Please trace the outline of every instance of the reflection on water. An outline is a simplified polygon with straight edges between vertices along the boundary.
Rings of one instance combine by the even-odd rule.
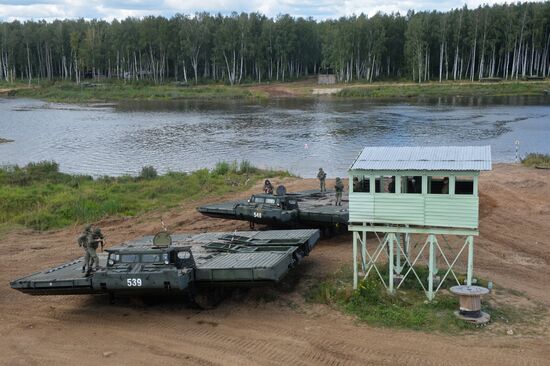
[[[514,141],[519,139],[522,153],[534,151],[550,153],[550,97],[484,97],[420,99],[370,101],[347,99],[280,99],[258,102],[233,100],[221,101],[180,101],[125,103],[115,106],[84,107],[20,99],[0,99],[0,137],[14,139],[13,143],[0,145],[0,163],[20,164],[47,159],[59,162],[63,171],[96,175],[136,174],[145,165],[153,165],[163,172],[170,170],[193,170],[204,167],[213,167],[217,161],[248,160],[259,166],[288,169],[297,174],[307,177],[314,176],[318,167],[323,166],[330,176],[343,175],[362,147],[368,145],[492,145],[494,161],[512,161],[514,157]]]

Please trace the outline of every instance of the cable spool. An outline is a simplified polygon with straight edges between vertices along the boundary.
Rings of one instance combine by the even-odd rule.
[[[490,314],[481,311],[481,296],[489,293],[489,289],[479,286],[472,286],[463,285],[459,286],[454,286],[450,288],[451,292],[459,297],[459,301],[460,305],[459,310],[454,313],[460,319],[476,324],[484,324],[490,321]]]

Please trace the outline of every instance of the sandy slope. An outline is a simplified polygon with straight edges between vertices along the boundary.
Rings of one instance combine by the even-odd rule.
[[[351,242],[349,234],[322,241],[302,265],[281,284],[273,288],[255,290],[227,301],[213,311],[191,310],[174,300],[148,306],[124,299],[112,307],[104,297],[33,297],[11,290],[8,285],[10,279],[81,255],[74,242],[79,227],[40,235],[30,232],[13,232],[0,242],[0,283],[0,365],[67,365],[80,364],[147,365],[152,364],[175,365],[245,364],[416,365],[548,365],[550,361],[550,336],[544,328],[509,336],[499,329],[459,336],[423,333],[370,327],[325,306],[305,304],[302,293],[310,284],[351,260]],[[530,299],[550,306],[550,172],[509,165],[501,165],[481,177],[481,235],[477,242],[476,272],[502,286],[525,292]],[[193,208],[204,201],[185,204],[163,215],[171,230],[195,232],[246,229],[247,223],[201,218]],[[153,213],[129,220],[111,220],[101,223],[110,244],[159,230],[160,213]],[[287,180],[287,185],[294,190],[315,186],[315,180]]]

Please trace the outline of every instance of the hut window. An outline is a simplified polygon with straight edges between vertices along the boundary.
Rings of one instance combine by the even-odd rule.
[[[370,177],[368,176],[354,176],[353,179],[353,192],[364,192],[369,193],[370,191]]]
[[[376,177],[375,180],[375,192],[378,193],[395,193],[396,176],[383,176],[381,177]]]
[[[421,194],[422,192],[422,176],[403,176],[402,179],[402,187],[401,192],[404,193],[417,194]]]
[[[474,180],[472,176],[458,176],[456,177],[455,186],[455,194],[468,195],[473,195],[474,189]]]
[[[385,182],[384,186],[385,190],[383,190],[387,193],[395,193],[396,191],[396,186],[398,183],[395,176],[388,176],[390,177],[385,177]]]
[[[379,193],[385,191],[383,190],[384,184],[383,186],[384,178],[385,177],[375,177],[375,193]]]
[[[429,177],[431,178],[429,182],[429,189],[430,187],[429,193],[434,194],[449,194],[449,177],[445,177],[435,176],[433,177]]]

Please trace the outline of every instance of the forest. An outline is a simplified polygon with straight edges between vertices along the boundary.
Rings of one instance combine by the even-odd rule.
[[[221,82],[233,85],[245,83],[294,80],[321,73],[334,73],[339,82],[398,80],[408,80],[420,83],[428,81],[499,79],[511,80],[532,77],[546,77],[550,72],[550,1],[539,3],[517,3],[456,9],[446,12],[409,12],[405,15],[377,13],[373,16],[359,15],[319,21],[286,15],[270,18],[258,13],[176,15],[170,18],[155,16],[111,21],[78,19],[74,20],[0,22],[0,80],[7,82],[21,81],[36,83],[45,80],[71,80],[79,84],[83,79],[135,81],[158,84],[176,81],[191,84]]]

